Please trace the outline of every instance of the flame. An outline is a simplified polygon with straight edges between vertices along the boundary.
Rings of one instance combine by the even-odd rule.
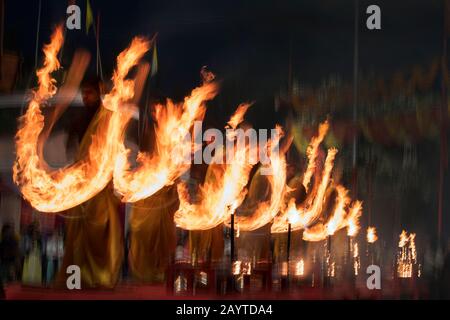
[[[402,233],[400,235],[400,240],[398,246],[401,248],[405,246],[408,241],[408,236],[406,231],[404,230],[402,230]]]
[[[345,217],[346,213],[345,208],[349,203],[350,199],[347,195],[349,191],[342,186],[343,185],[339,185],[335,188],[338,194],[337,196],[335,209],[333,214],[326,224],[327,235],[333,235],[336,231],[340,229],[345,221]]]
[[[336,186],[337,195],[335,208],[332,215],[325,224],[319,223],[311,228],[306,229],[303,233],[303,239],[307,241],[321,241],[334,234],[339,230],[346,227],[350,230],[352,229],[357,231],[359,228],[357,221],[361,213],[362,208],[360,200],[353,202],[347,213],[346,208],[350,202],[350,199],[347,195],[348,191],[342,185]],[[350,233],[349,236],[357,235],[354,234]]]
[[[239,260],[238,260],[234,262],[232,266],[232,274],[235,275],[239,275],[241,272],[241,268],[242,262]]]
[[[303,240],[307,241],[316,242],[321,241],[327,238],[327,231],[326,227],[327,226],[322,223],[318,223],[318,224],[304,230],[303,235]]]
[[[48,45],[44,46],[44,66],[37,71],[39,87],[34,93],[25,114],[20,120],[21,124],[16,136],[16,159],[13,169],[13,180],[19,187],[25,199],[29,201],[33,207],[42,212],[57,212],[69,209],[86,201],[103,189],[110,181],[117,152],[117,142],[130,118],[130,113],[119,109],[119,105],[133,97],[133,81],[124,79],[128,72],[138,61],[148,49],[148,43],[140,38],[135,38],[128,49],[121,53],[118,58],[116,71],[113,78],[113,89],[105,98],[104,103],[106,108],[112,111],[100,119],[97,131],[94,135],[86,158],[62,169],[54,170],[50,169],[45,161],[39,156],[38,147],[38,137],[44,126],[44,118],[39,107],[56,93],[55,81],[50,74],[59,68],[59,62],[56,57],[63,43],[63,36],[62,27],[58,26],[55,30]]]
[[[278,213],[284,197],[284,192],[286,184],[286,164],[285,155],[278,152],[274,152],[274,148],[277,146],[282,135],[281,127],[275,126],[278,133],[276,138],[270,140],[270,143],[273,147],[269,156],[270,161],[269,168],[271,173],[268,177],[269,183],[271,190],[271,195],[269,200],[258,204],[258,206],[255,211],[251,216],[236,216],[236,222],[241,231],[252,231],[258,229],[271,222]]]
[[[335,209],[326,224],[319,223],[310,228],[305,229],[303,233],[303,239],[307,241],[321,241],[332,235],[339,229],[340,229],[345,217],[345,206],[349,203],[349,199],[347,196],[348,191],[344,187],[339,185],[336,189],[338,193],[336,200]]]
[[[337,153],[337,149],[331,147],[328,151],[322,176],[317,188],[313,193],[304,203],[297,207],[295,203],[295,200],[291,199],[285,211],[280,216],[276,217],[271,228],[271,233],[278,233],[287,232],[287,224],[288,214],[292,217],[297,215],[299,219],[294,218],[295,222],[291,226],[292,231],[303,229],[313,223],[321,215],[325,196],[330,180],[331,172],[333,168],[335,157]]]
[[[168,100],[166,106],[157,105],[155,110],[157,151],[154,155],[147,153],[139,153],[137,157],[138,167],[130,170],[130,165],[127,159],[130,152],[124,145],[124,140],[120,141],[120,149],[114,171],[114,185],[117,192],[121,195],[124,202],[134,202],[149,197],[165,186],[170,185],[189,168],[190,162],[186,160],[185,156],[191,156],[192,142],[189,138],[189,133],[194,121],[202,117],[205,112],[204,101],[212,99],[215,95],[217,90],[217,84],[210,82],[193,90],[190,96],[185,98],[184,103],[176,104]]]
[[[288,206],[286,210],[286,214],[288,222],[292,225],[293,224],[294,225],[299,222],[300,218],[300,215],[295,202],[295,198],[291,198],[288,204]]]
[[[331,174],[334,164],[335,157],[338,151],[338,150],[334,148],[329,148],[325,162],[325,166],[323,175],[319,185],[315,196],[311,206],[301,214],[301,219],[300,223],[303,228],[311,224],[320,216],[325,198],[326,193],[330,180]],[[294,231],[298,228],[294,227]]]
[[[287,232],[287,222],[291,223],[291,230],[297,230],[304,229],[312,225],[321,215],[325,197],[330,181],[331,172],[333,168],[337,149],[333,148],[328,150],[322,175],[321,180],[317,179],[314,188],[309,193],[305,201],[299,205],[295,204],[295,199],[291,198],[286,206],[281,208],[281,214],[275,218],[274,222],[271,228],[271,233],[278,233]],[[358,221],[361,214],[361,202],[355,202],[347,216],[345,209],[349,202],[345,190],[342,186],[338,186],[338,203],[335,211],[326,225],[322,224],[317,225],[307,231],[305,240],[318,241],[325,239],[327,235],[332,235],[336,231],[346,225],[348,226],[348,231],[351,236],[356,235],[359,229]],[[319,126],[317,137],[313,137],[307,149],[308,165],[303,178],[303,185],[308,191],[310,181],[315,170],[319,147],[325,136],[329,128],[329,123],[326,121]]]
[[[242,270],[242,274],[245,275],[251,275],[252,271],[252,266],[250,262],[245,262],[243,265]]]
[[[402,262],[398,264],[397,273],[398,271],[398,276],[401,278],[411,278],[412,276],[412,264],[408,263],[404,263]]]
[[[333,278],[335,277],[336,273],[336,262],[332,260],[332,259],[331,255],[328,254],[326,258],[327,274],[328,277]]]
[[[137,159],[138,167],[131,169],[128,160],[130,152],[124,145],[124,132],[130,118],[130,112],[119,107],[134,98],[136,81],[125,79],[129,72],[149,49],[149,42],[143,38],[135,37],[129,47],[118,56],[116,69],[112,78],[113,88],[104,98],[105,115],[100,119],[86,158],[60,170],[51,170],[39,154],[39,136],[44,126],[44,118],[39,107],[56,94],[57,88],[51,74],[60,67],[57,55],[63,43],[62,26],[53,33],[50,43],[44,47],[44,66],[37,71],[39,86],[35,91],[16,135],[16,148],[17,156],[13,171],[15,183],[19,186],[24,197],[38,210],[44,212],[57,212],[69,209],[86,201],[102,190],[114,176],[115,191],[127,202],[133,202],[149,197],[166,185],[172,184],[190,166],[183,156],[192,152],[192,140],[186,139],[195,119],[203,117],[206,108],[204,103],[216,95],[217,83],[206,82],[200,87],[193,90],[183,103],[175,104],[169,99],[165,106],[159,104],[155,109],[157,153],[153,154],[139,153]],[[252,165],[247,160],[251,147],[237,144],[231,164],[223,165],[218,160],[224,156],[223,152],[217,152],[210,168],[214,179],[208,180],[200,187],[200,203],[190,203],[186,184],[178,184],[180,206],[174,218],[178,227],[189,230],[206,230],[225,222],[245,198],[248,179]],[[286,185],[286,161],[284,155],[274,151],[279,142],[282,131],[277,125],[278,137],[270,141],[272,148],[269,156],[271,173],[268,177],[271,188],[270,200],[259,204],[253,215],[236,217],[238,230],[251,231],[270,223],[282,208],[281,213],[272,226],[272,232],[286,232],[286,222],[292,223],[292,230],[307,228],[320,217],[337,150],[329,149],[320,181],[316,179],[314,188],[305,202],[298,206],[292,197],[286,207],[282,209]],[[356,200],[346,216],[346,208],[350,202],[346,189],[342,186],[336,186],[338,194],[334,211],[325,225],[320,223],[304,231],[304,240],[318,241],[346,226],[351,237],[359,231],[358,220],[361,214],[361,202]],[[302,182],[307,192],[315,169],[319,147],[330,127],[327,121],[319,126],[318,135],[313,137],[307,150],[308,164]],[[232,128],[227,134],[233,137],[250,104],[241,104],[227,124]],[[415,251],[414,238],[411,234],[410,241],[410,249]]]
[[[232,129],[236,129],[238,125],[242,122],[245,114],[250,106],[250,104],[242,104],[238,106],[238,107],[234,114],[233,114],[228,122],[228,124]]]
[[[244,146],[236,144],[233,156],[229,163],[225,165],[219,164],[224,156],[223,152],[219,152],[214,155],[213,163],[209,167],[214,178],[206,181],[200,188],[199,192],[200,202],[194,204],[190,203],[187,186],[183,183],[177,184],[180,205],[174,217],[175,223],[180,227],[186,230],[207,230],[213,228],[222,223],[234,213],[237,207],[241,204],[245,197],[246,193],[246,187],[252,166],[247,159],[250,152],[248,144]],[[229,134],[234,135],[234,129],[230,129]],[[243,108],[238,108],[236,112],[241,112]],[[239,225],[240,230],[243,230],[241,225]]]
[[[360,201],[355,201],[350,209],[349,213],[346,219],[347,223],[347,235],[352,237],[356,236],[360,229],[359,223],[359,219],[361,215],[362,211],[362,202]]]
[[[368,243],[372,243],[376,242],[378,238],[376,232],[376,228],[374,227],[368,227],[367,232],[367,241]]]
[[[117,67],[113,75],[112,80],[114,85],[110,93],[106,95],[103,102],[106,108],[113,111],[116,111],[119,105],[134,97],[134,86],[135,84],[133,80],[127,80],[125,79],[132,67],[136,66],[139,61],[148,50],[149,50],[150,46],[149,42],[145,38],[139,37],[135,37],[128,48],[121,52],[117,58]]]
[[[411,252],[411,257],[414,262],[417,260],[417,255],[415,243],[415,239],[416,235],[415,233],[411,233],[409,239],[409,248]]]
[[[400,278],[411,278],[413,274],[413,266],[417,264],[417,254],[416,250],[415,241],[416,234],[412,233],[408,236],[407,232],[404,229],[400,235],[400,238],[398,246],[399,248],[399,252],[397,258],[397,273]],[[420,268],[417,275],[420,277]]]
[[[353,263],[354,275],[356,276],[359,274],[360,264],[359,250],[358,243],[355,243],[353,247]]]
[[[353,246],[353,257],[355,258],[359,257],[359,252],[358,243],[355,243]]]
[[[62,27],[58,26],[54,31],[51,37],[50,43],[44,46],[43,50],[44,54],[44,66],[36,72],[38,79],[39,86],[37,90],[38,91],[34,91],[34,96],[30,104],[29,108],[38,108],[39,104],[47,100],[52,97],[56,93],[57,89],[55,85],[56,80],[52,78],[50,74],[60,68],[60,64],[57,58],[57,55],[62,46],[64,40],[63,36]]]
[[[316,161],[318,154],[319,147],[324,138],[328,131],[329,125],[328,121],[326,121],[319,125],[318,135],[312,138],[310,143],[307,148],[306,152],[308,159],[308,165],[303,178],[303,185],[307,193],[308,192],[309,184],[314,172],[316,165]]]

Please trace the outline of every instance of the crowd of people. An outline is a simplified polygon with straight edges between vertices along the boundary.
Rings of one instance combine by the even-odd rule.
[[[23,229],[19,236],[15,231],[13,224],[6,223],[1,227],[0,242],[0,282],[2,286],[9,283],[20,283],[26,286],[53,287],[58,273],[63,264],[65,244],[64,226],[59,227],[50,233],[40,233],[38,224],[34,222]],[[426,249],[421,260],[423,264],[422,277],[427,283],[429,297],[450,299],[450,244],[448,248],[434,250],[430,247]],[[132,274],[140,271],[144,273],[139,275],[141,280],[154,281],[158,280],[165,281],[164,268],[160,268],[160,273],[149,274],[156,269],[150,267],[155,264],[155,256],[147,253],[140,263],[145,264],[139,268],[134,265],[134,270],[130,270],[130,257],[134,259],[130,254],[131,245],[130,238],[130,232],[123,240],[124,258],[120,268],[120,281],[126,281],[132,278],[137,279]],[[190,247],[195,239],[187,232],[179,231],[177,235],[177,244],[172,263],[191,261],[192,257]],[[224,258],[229,255],[226,238],[229,237],[225,232],[222,239],[225,245],[220,255]],[[200,263],[202,259],[213,259],[210,248],[204,257],[196,257]]]

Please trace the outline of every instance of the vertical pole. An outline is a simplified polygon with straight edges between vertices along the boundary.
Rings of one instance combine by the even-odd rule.
[[[289,279],[290,256],[291,238],[291,223],[288,223],[288,227],[287,242],[287,273]]]
[[[331,251],[332,239],[332,235],[328,235],[326,241],[327,241],[327,245],[326,247],[323,276],[323,286],[328,288],[331,284],[331,276],[330,272],[332,264],[332,256]]]
[[[353,68],[353,140],[352,155],[353,177],[353,193],[355,197],[357,193],[357,115],[358,93],[358,81],[359,47],[358,39],[359,37],[359,0],[354,0],[354,16],[355,14],[354,23],[354,45]]]
[[[373,171],[372,156],[370,156],[369,161],[369,163],[367,173],[367,202],[368,222],[368,226],[372,226],[372,201],[373,196],[372,191],[373,175]]]
[[[42,0],[39,0],[38,8],[37,27],[36,35],[35,54],[35,63],[34,70],[38,69],[37,68],[38,60],[38,54],[39,40],[40,28],[41,12]]]
[[[3,73],[3,61],[4,33],[4,10],[5,12],[4,0],[1,0],[0,3],[0,13],[1,17],[0,18],[1,19],[0,24],[0,80],[2,79]]]
[[[231,264],[233,264],[235,256],[235,245],[234,241],[235,233],[234,218],[234,214],[231,214],[231,227],[230,244],[230,254]]]
[[[442,49],[441,68],[441,110],[440,151],[439,179],[438,194],[438,217],[437,230],[438,244],[439,246],[442,238],[442,230],[443,196],[444,178],[445,170],[447,167],[447,126],[448,110],[447,83],[448,79],[447,46],[448,32],[450,28],[448,18],[449,4],[449,0],[443,0],[444,9]]]
[[[103,82],[103,74],[101,57],[100,50],[99,42],[100,30],[100,14],[98,11],[97,15],[97,19],[96,26],[94,29],[96,38],[96,49],[97,53],[96,57],[97,67],[97,75],[100,75],[100,78]]]
[[[329,235],[327,237],[327,253],[331,254],[331,237],[333,236]]]

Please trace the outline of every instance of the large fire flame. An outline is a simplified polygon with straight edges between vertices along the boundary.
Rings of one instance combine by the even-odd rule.
[[[325,224],[319,223],[311,228],[307,228],[303,233],[303,239],[309,241],[321,241],[334,234],[339,230],[348,227],[348,236],[355,236],[359,229],[359,224],[358,220],[361,214],[362,204],[360,201],[354,201],[350,207],[346,209],[350,202],[350,199],[347,195],[348,191],[343,186],[339,185],[336,187],[337,195],[335,208],[331,216]]]
[[[320,241],[325,239],[329,236],[334,234],[334,233],[341,228],[343,223],[345,219],[345,209],[348,204],[350,200],[347,194],[348,192],[343,186],[339,185],[336,188],[337,194],[335,207],[331,215],[328,220],[325,224],[321,223],[316,224],[311,228],[306,228],[303,233],[303,239],[309,241]]]
[[[131,151],[125,147],[124,132],[132,114],[125,107],[140,91],[139,72],[136,79],[126,79],[129,72],[150,48],[150,41],[139,37],[134,38],[129,47],[118,56],[116,69],[112,78],[114,88],[103,98],[104,109],[87,154],[84,158],[62,169],[50,169],[40,151],[45,139],[39,138],[44,126],[44,119],[40,107],[56,94],[57,88],[51,74],[60,67],[57,55],[63,43],[62,26],[55,28],[50,43],[43,48],[45,58],[43,67],[37,71],[39,86],[35,91],[16,135],[16,161],[13,168],[14,180],[33,207],[42,212],[58,212],[72,208],[90,199],[103,189],[113,177],[115,189],[124,202],[134,202],[151,196],[163,187],[174,183],[189,167],[193,144],[189,133],[195,120],[201,120],[205,113],[205,103],[217,94],[217,84],[211,78],[195,90],[179,105],[168,100],[165,105],[156,105],[154,114],[155,120],[156,151],[151,153],[140,152],[136,158],[137,166],[132,169],[128,159]],[[331,185],[331,174],[338,149],[332,148],[328,150],[321,176],[317,166],[319,148],[330,126],[327,121],[319,126],[317,136],[312,138],[307,150],[308,164],[303,177],[302,183],[308,195],[303,203],[297,204],[292,197],[285,204],[285,196],[291,190],[286,185],[286,160],[284,154],[278,152],[279,139],[283,136],[281,127],[276,126],[277,134],[265,147],[269,150],[269,163],[263,167],[271,171],[268,177],[271,190],[270,200],[259,203],[254,212],[248,216],[237,216],[235,221],[239,231],[252,231],[272,222],[271,233],[287,232],[287,224],[291,223],[291,231],[304,229],[303,238],[310,241],[322,240],[347,226],[349,236],[355,236],[359,230],[359,219],[362,208],[361,201],[356,201],[349,207],[351,199],[347,195],[348,191],[341,185],[336,186],[337,195],[335,207],[327,222],[313,225],[321,216],[326,197]],[[198,201],[191,202],[187,187],[183,182],[177,185],[180,202],[179,208],[174,217],[177,226],[187,230],[207,230],[224,223],[229,224],[231,216],[242,203],[247,193],[246,187],[253,164],[249,161],[250,155],[255,153],[258,146],[233,144],[231,160],[225,153],[230,149],[216,150],[212,163],[209,167],[209,176],[199,189]],[[249,105],[242,103],[230,119],[227,128],[227,138],[236,141],[238,126],[242,121]],[[410,250],[415,252],[413,236]],[[311,178],[315,175],[314,184],[310,189]],[[225,156],[227,164],[222,164]],[[408,240],[402,240],[404,246]]]
[[[307,168],[303,177],[303,185],[307,193],[309,188],[309,184],[315,170],[316,166],[316,161],[318,154],[319,147],[328,131],[329,127],[328,121],[326,121],[319,125],[318,134],[317,136],[312,138],[310,143],[306,151],[308,159],[308,164]]]
[[[124,202],[134,202],[149,197],[165,186],[173,184],[177,178],[189,168],[190,164],[189,158],[192,150],[192,141],[189,137],[189,132],[195,120],[199,120],[205,113],[204,101],[212,99],[216,93],[217,87],[216,83],[205,83],[204,85],[193,90],[190,96],[186,98],[183,103],[175,104],[168,99],[166,106],[157,105],[154,113],[156,122],[156,152],[152,154],[146,153],[139,153],[137,157],[138,167],[131,170],[128,158],[130,151],[125,147],[123,139],[119,146],[119,152],[114,172],[114,185],[117,192],[121,195]]]
[[[276,217],[271,228],[271,233],[280,233],[287,232],[287,226],[288,220],[291,224],[291,230],[294,231],[303,229],[309,226],[321,216],[325,196],[330,180],[331,172],[333,168],[335,157],[337,153],[337,149],[331,148],[328,151],[321,179],[318,180],[317,187],[313,188],[310,194],[307,198],[301,205],[297,206],[295,202],[295,199],[291,198],[287,207],[282,213],[282,214]]]
[[[16,135],[16,159],[13,169],[13,176],[15,183],[19,186],[24,198],[28,200],[34,208],[42,212],[59,212],[76,206],[88,200],[102,190],[110,181],[118,149],[117,143],[125,128],[130,118],[130,113],[124,110],[118,109],[120,105],[133,97],[133,81],[124,79],[131,68],[136,65],[139,60],[148,49],[148,42],[141,38],[135,38],[128,49],[120,54],[117,61],[117,68],[113,78],[113,90],[104,98],[104,106],[112,112],[106,112],[104,117],[100,119],[98,128],[92,139],[86,158],[76,162],[62,169],[50,169],[46,162],[39,156],[38,138],[44,126],[44,119],[40,107],[57,92],[55,81],[50,75],[60,67],[57,55],[63,43],[63,36],[62,27],[58,26],[55,30],[48,45],[44,46],[44,66],[37,71],[39,87],[33,93],[33,97],[24,116],[20,120],[20,127]]]
[[[281,127],[277,126],[276,128],[278,133],[274,139],[270,140],[270,144],[272,147],[269,157],[270,162],[269,166],[270,174],[268,177],[271,193],[269,200],[259,203],[254,213],[249,216],[236,216],[236,223],[241,231],[252,231],[258,229],[271,222],[278,213],[284,197],[284,192],[286,184],[286,163],[285,154],[278,152],[274,152],[274,148],[278,145],[280,137],[282,136],[282,132]]]
[[[348,214],[346,208],[350,202],[350,198],[347,195],[348,191],[342,186],[339,185],[335,188],[338,194],[335,209],[333,213],[325,224],[321,223],[312,226],[321,216],[326,195],[330,185],[332,171],[337,150],[338,149],[332,148],[328,150],[322,175],[319,180],[316,176],[314,187],[309,192],[306,199],[301,204],[297,205],[294,198],[290,198],[287,205],[281,207],[281,212],[274,220],[271,230],[272,233],[282,233],[288,231],[288,223],[291,223],[291,231],[306,229],[303,236],[305,240],[318,241],[325,239],[327,236],[332,235],[338,230],[347,227],[349,236],[355,236],[359,230],[359,218],[361,215],[362,203],[356,200],[348,210]],[[320,124],[317,135],[313,137],[307,149],[308,165],[303,177],[303,185],[308,192],[311,178],[316,171],[319,148],[328,130],[329,126],[328,121],[323,122],[325,123]]]
[[[326,224],[327,235],[332,235],[341,227],[345,220],[346,212],[345,208],[346,208],[350,201],[350,199],[347,194],[348,194],[348,190],[343,187],[342,185],[338,185],[336,188],[337,193],[336,206],[333,214]]]
[[[331,173],[334,163],[335,156],[338,151],[335,149],[329,149],[321,179],[316,178],[314,187],[309,193],[303,204],[297,205],[294,198],[290,198],[287,205],[281,207],[281,214],[276,217],[271,228],[271,233],[280,233],[287,232],[287,222],[291,223],[292,230],[300,230],[312,224],[321,214],[323,201],[329,182]],[[319,147],[323,140],[328,130],[329,126],[328,121],[319,125],[317,136],[312,137],[307,149],[308,164],[304,174],[302,183],[308,193],[310,181],[317,167],[317,159],[319,151]],[[289,188],[287,192],[289,196]]]
[[[183,182],[177,185],[180,204],[179,208],[175,214],[174,219],[177,226],[186,230],[207,230],[216,227],[230,217],[245,198],[246,192],[245,185],[246,187],[252,166],[248,160],[248,156],[252,151],[249,145],[244,145],[236,144],[232,158],[227,160],[228,164],[222,164],[225,154],[223,149],[219,150],[214,156],[213,160],[208,169],[211,173],[210,178],[206,178],[204,183],[199,189],[199,201],[196,203],[191,203],[187,187]],[[243,105],[241,105],[232,117],[229,123],[232,128],[226,131],[230,138],[235,135],[236,126],[242,121],[243,115],[248,108]]]
[[[271,229],[271,233],[280,233],[288,231],[288,223],[290,223],[292,231],[305,229],[302,239],[312,241],[320,241],[333,234],[338,230],[347,227],[349,236],[355,236],[359,230],[359,218],[361,215],[362,203],[356,200],[348,210],[346,209],[350,202],[350,198],[347,195],[348,191],[343,186],[339,185],[336,187],[337,195],[336,203],[334,211],[326,223],[320,223],[313,225],[320,217],[322,213],[326,195],[331,181],[331,172],[333,168],[337,149],[331,148],[328,151],[321,179],[314,178],[315,184],[312,190],[308,193],[307,197],[303,203],[299,205],[295,204],[295,199],[291,198],[286,206],[281,208],[281,214],[275,218],[274,222]],[[328,122],[324,122],[319,126],[318,135],[312,138],[307,150],[308,161],[308,165],[303,178],[303,185],[308,191],[310,181],[316,169],[319,147],[325,136],[329,127]]]

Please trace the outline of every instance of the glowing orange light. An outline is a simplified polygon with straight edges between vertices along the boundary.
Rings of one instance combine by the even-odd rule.
[[[117,142],[131,116],[127,110],[123,110],[118,107],[133,97],[134,81],[124,79],[131,68],[136,65],[139,60],[148,49],[148,42],[141,38],[135,38],[128,49],[119,55],[113,79],[113,90],[104,98],[104,105],[109,111],[102,113],[97,130],[93,136],[87,157],[63,169],[51,169],[38,153],[38,138],[44,126],[44,118],[41,111],[41,106],[56,93],[55,80],[49,75],[60,67],[56,56],[62,45],[63,39],[62,27],[58,26],[55,30],[48,45],[44,46],[44,66],[37,71],[39,86],[29,104],[26,113],[20,120],[20,127],[16,135],[16,159],[13,169],[13,177],[15,182],[19,187],[24,198],[28,200],[33,207],[42,212],[59,212],[76,206],[86,201],[105,188],[111,178],[118,149]]]

